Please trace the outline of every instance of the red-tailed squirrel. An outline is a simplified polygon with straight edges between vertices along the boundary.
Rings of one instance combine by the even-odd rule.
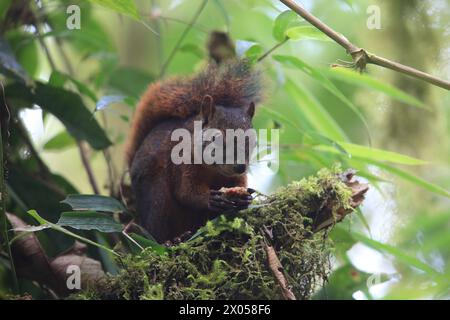
[[[237,210],[247,208],[252,198],[247,196],[234,200],[226,199],[220,190],[223,187],[247,187],[247,179],[248,157],[245,164],[174,164],[171,160],[171,150],[178,142],[171,141],[171,135],[174,129],[184,128],[193,133],[194,121],[203,121],[203,129],[216,128],[225,134],[225,129],[251,129],[256,103],[260,102],[261,82],[259,73],[245,60],[233,60],[219,66],[213,63],[195,76],[188,78],[175,78],[150,85],[138,104],[129,135],[126,152],[132,183],[132,189],[135,196],[138,221],[157,240],[161,242],[172,239],[188,231],[194,231],[209,219],[231,209]]]

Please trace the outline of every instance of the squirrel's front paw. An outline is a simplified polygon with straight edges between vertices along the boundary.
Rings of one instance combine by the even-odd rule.
[[[219,190],[210,190],[210,209],[216,212],[239,211],[248,208],[253,199],[249,192],[245,188],[239,187],[233,188],[222,188]]]
[[[216,213],[223,213],[233,211],[238,211],[239,207],[235,205],[235,203],[224,196],[224,192],[223,192],[219,190],[210,190],[210,194],[208,206],[209,210],[210,210]]]

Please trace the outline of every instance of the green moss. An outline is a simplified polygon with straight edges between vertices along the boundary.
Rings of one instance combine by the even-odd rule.
[[[149,248],[136,255],[129,255],[121,261],[123,268],[119,275],[109,277],[80,296],[99,299],[282,299],[281,293],[268,265],[264,245],[269,244],[274,247],[283,266],[285,275],[297,299],[308,299],[327,277],[329,270],[330,242],[324,232],[316,233],[312,231],[315,219],[326,203],[331,205],[333,215],[338,208],[350,208],[351,191],[339,178],[339,167],[331,170],[322,170],[315,176],[290,184],[271,196],[259,200],[255,206],[232,216],[222,216],[215,220],[209,222],[189,241],[170,249],[167,254],[161,255],[156,253]]]

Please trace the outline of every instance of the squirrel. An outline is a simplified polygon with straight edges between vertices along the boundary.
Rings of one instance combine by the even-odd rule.
[[[236,211],[247,208],[253,198],[249,195],[233,200],[225,197],[221,188],[234,187],[247,187],[248,158],[243,165],[235,163],[229,164],[174,164],[171,160],[171,152],[176,143],[170,139],[174,129],[185,128],[192,134],[194,127],[194,121],[202,121],[203,130],[209,128],[219,129],[223,133],[228,129],[251,129],[256,104],[261,101],[261,74],[246,60],[235,59],[219,65],[213,62],[197,75],[189,77],[178,77],[151,84],[141,98],[133,118],[126,148],[126,155],[130,173],[132,190],[135,197],[138,224],[142,226],[159,242],[169,241],[187,232],[192,232],[205,224],[207,220],[231,210]]]

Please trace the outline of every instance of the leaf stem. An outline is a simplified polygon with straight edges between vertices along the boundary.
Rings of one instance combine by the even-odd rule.
[[[124,231],[122,231],[122,234],[130,241],[140,249],[141,249],[142,252],[145,249],[134,240],[129,234],[128,236],[128,233]]]
[[[257,59],[257,62],[259,62],[261,61],[267,57],[277,49],[287,42],[289,39],[287,36],[284,40],[278,43],[274,46],[271,48]]]
[[[53,229],[57,231],[61,232],[65,234],[81,241],[92,245],[102,249],[114,255],[119,257],[121,255],[116,252],[102,245],[87,238],[85,238],[74,233],[58,225],[53,223],[47,222],[50,226]]]

